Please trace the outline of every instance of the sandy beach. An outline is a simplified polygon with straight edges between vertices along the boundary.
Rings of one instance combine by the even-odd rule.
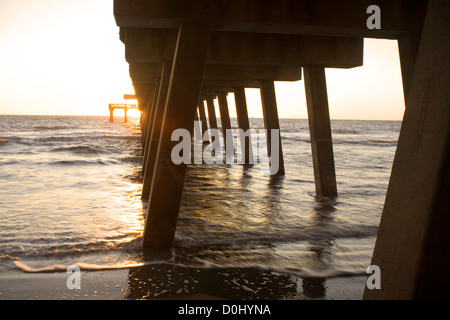
[[[361,300],[366,280],[365,276],[342,277],[323,279],[304,279],[282,274],[260,270],[238,268],[230,269],[212,270],[163,265],[148,265],[146,266],[111,270],[89,271],[82,271],[80,281],[81,289],[68,289],[67,280],[70,275],[64,272],[46,273],[7,272],[0,275],[0,299],[5,300],[144,300],[152,299],[175,300],[212,300],[216,299],[237,300]]]

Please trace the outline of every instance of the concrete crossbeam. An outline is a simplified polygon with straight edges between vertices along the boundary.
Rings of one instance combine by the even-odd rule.
[[[212,36],[211,43],[207,57],[207,64],[288,66],[317,65],[335,68],[351,68],[361,66],[363,62],[363,39],[352,37],[336,37],[292,35],[258,34],[231,32],[215,32]],[[155,63],[173,59],[178,30],[135,28],[129,28],[122,30],[125,46],[125,54],[127,62]]]
[[[211,64],[206,66],[204,79],[215,80],[234,80],[238,79],[247,80],[262,80],[285,81],[296,81],[301,80],[302,76],[300,67],[282,66],[249,66],[219,65],[213,65]],[[140,63],[130,62],[129,65],[130,76],[134,79],[141,81],[148,81],[153,84],[153,79],[160,77],[162,70],[162,63]]]
[[[192,0],[188,1],[170,0],[114,0],[114,13],[117,25],[129,27],[177,29],[182,21],[199,21],[211,23],[215,30],[227,31],[296,34],[350,36],[394,39],[406,34],[417,34],[421,32],[428,0],[340,0],[303,1],[281,0],[223,0],[219,1],[207,0]],[[369,30],[365,25],[368,17],[367,8],[374,4],[378,5],[382,13],[382,29]]]

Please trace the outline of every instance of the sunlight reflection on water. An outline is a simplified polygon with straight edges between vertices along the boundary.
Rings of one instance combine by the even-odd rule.
[[[339,197],[335,199],[315,197],[307,121],[303,120],[282,120],[282,137],[286,168],[286,177],[269,177],[261,168],[262,164],[252,166],[234,165],[193,165],[188,168],[174,247],[168,256],[155,258],[142,250],[141,245],[145,205],[140,198],[142,186],[140,177],[141,169],[140,129],[137,118],[126,124],[109,122],[107,117],[11,117],[0,123],[0,135],[3,140],[0,150],[0,176],[2,180],[0,203],[0,266],[10,268],[10,260],[18,259],[33,267],[43,267],[58,263],[72,264],[76,262],[115,266],[126,264],[139,264],[163,261],[190,266],[207,268],[220,266],[265,268],[300,274],[307,272],[329,274],[344,272],[359,274],[364,271],[370,260],[393,157],[400,123],[334,121],[335,150]],[[263,123],[258,119],[252,119],[253,127],[262,127]]]

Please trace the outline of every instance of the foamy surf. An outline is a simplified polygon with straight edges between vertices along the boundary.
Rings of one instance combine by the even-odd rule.
[[[110,270],[127,269],[129,268],[143,266],[143,264],[133,264],[111,265],[101,265],[82,263],[76,263],[72,265],[68,266],[63,265],[59,264],[40,268],[32,268],[19,261],[14,261],[15,265],[24,272],[29,273],[54,273],[67,272],[69,267],[77,266],[82,271],[95,271]]]
[[[271,267],[269,266],[253,265],[239,266],[223,263],[219,264],[208,261],[205,261],[201,259],[194,259],[199,264],[191,267],[196,269],[227,270],[252,269],[270,273],[280,274],[293,276],[304,279],[319,279],[342,278],[347,277],[362,276],[366,275],[366,271],[362,269],[360,270],[345,270],[336,268],[332,268],[324,270],[311,270],[296,268]]]
[[[115,265],[102,265],[82,263],[76,263],[72,265],[61,265],[61,264],[38,268],[32,268],[19,261],[14,261],[14,263],[22,272],[39,274],[40,273],[66,273],[69,268],[77,267],[82,271],[90,272],[97,271],[119,270],[135,268],[158,268],[162,270],[176,268],[183,270],[211,271],[221,273],[225,275],[229,272],[240,274],[240,272],[253,270],[253,272],[278,275],[291,276],[303,279],[327,279],[366,276],[365,270],[357,271],[334,269],[323,270],[319,271],[288,268],[278,268],[258,266],[243,266],[239,267],[234,265],[218,264],[197,260],[201,264],[189,266],[183,264],[157,261],[150,263],[131,263]]]

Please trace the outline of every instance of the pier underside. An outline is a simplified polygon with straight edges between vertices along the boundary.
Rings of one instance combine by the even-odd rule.
[[[449,31],[450,2],[440,0],[375,0],[382,12],[381,29],[369,29],[367,8],[374,3],[367,0],[324,1],[258,0],[197,0],[187,1],[165,0],[114,0],[114,13],[120,32],[120,39],[125,45],[125,54],[139,107],[142,112],[143,152],[143,198],[148,204],[143,241],[144,247],[150,249],[166,249],[171,247],[175,233],[187,164],[175,164],[171,158],[171,151],[178,141],[172,141],[171,136],[176,129],[187,129],[192,135],[196,118],[202,123],[203,130],[218,128],[214,104],[216,98],[219,104],[221,129],[226,137],[226,130],[231,128],[227,97],[230,92],[234,94],[239,128],[245,132],[250,128],[244,88],[260,88],[265,130],[280,130],[274,81],[296,81],[304,79],[309,121],[316,194],[327,197],[338,197],[325,73],[326,68],[355,68],[363,65],[363,38],[398,39],[406,105],[406,110],[372,262],[381,268],[381,289],[366,290],[365,299],[448,298],[450,259],[448,229],[449,225],[450,99]],[[267,143],[268,155],[277,154],[278,169],[273,174],[286,176],[280,132],[278,143]],[[247,162],[251,158],[248,145],[244,152]]]

